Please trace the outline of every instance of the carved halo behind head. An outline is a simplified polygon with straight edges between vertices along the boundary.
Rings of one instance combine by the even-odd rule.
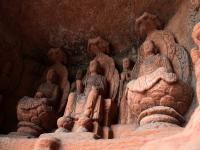
[[[135,29],[136,33],[140,35],[142,38],[146,38],[148,32],[149,32],[156,29],[158,30],[162,29],[163,26],[161,22],[157,16],[149,13],[148,12],[144,12],[143,15],[136,19],[135,25]]]
[[[93,38],[88,40],[87,52],[92,55],[95,55],[100,52],[105,53],[107,53],[108,55],[109,51],[109,43],[103,39],[99,36],[95,38]],[[93,44],[94,45],[96,46],[96,49],[92,49]]]

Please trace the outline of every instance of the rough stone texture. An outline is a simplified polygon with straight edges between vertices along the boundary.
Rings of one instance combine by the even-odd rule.
[[[8,61],[13,62],[13,68],[11,78],[13,89],[12,95],[4,95],[5,118],[2,132],[7,133],[15,130],[16,124],[16,105],[18,100],[25,95],[31,95],[40,82],[40,79],[49,62],[47,60],[46,53],[50,46],[62,45],[65,51],[69,56],[69,63],[71,72],[69,77],[73,79],[74,70],[78,67],[86,68],[89,59],[86,55],[87,38],[88,39],[99,34],[111,43],[112,53],[117,62],[124,56],[135,54],[135,50],[139,45],[140,41],[137,37],[134,30],[134,20],[145,11],[152,13],[157,14],[162,21],[167,24],[165,28],[173,32],[178,42],[182,45],[189,51],[193,46],[193,42],[190,36],[193,27],[195,23],[199,22],[200,14],[196,9],[192,7],[189,0],[122,0],[104,0],[100,1],[94,0],[79,0],[75,1],[65,0],[48,0],[50,1],[38,0],[35,1],[31,0],[27,1],[23,0],[1,0],[0,3],[0,63],[2,67]],[[180,132],[181,128],[168,129],[150,130],[134,133],[136,135],[129,138],[110,140],[101,140],[97,141],[91,140],[71,143],[65,142],[62,146],[68,149],[134,149],[139,149],[148,141],[167,136]],[[15,149],[16,150],[30,150],[34,148],[36,139],[13,138],[7,137],[0,137],[0,149],[5,150]],[[196,130],[193,134],[193,140],[190,138],[183,138],[182,133],[180,139],[182,144],[184,140],[191,141],[188,149],[191,149],[191,146],[198,146],[199,140]],[[195,100],[190,112],[193,112],[196,105]],[[169,142],[164,141],[164,145]],[[195,81],[192,86],[195,87]],[[197,142],[195,145],[193,142]],[[118,68],[121,69],[120,65]]]
[[[147,0],[134,0],[113,0],[109,1],[105,0],[101,1],[93,0],[77,0],[79,1],[63,0],[58,1],[54,0],[47,1],[41,0],[32,1],[18,0],[1,0],[0,3],[0,57],[0,63],[2,67],[5,62],[10,61],[14,64],[11,77],[13,88],[13,94],[4,96],[6,97],[5,108],[9,107],[9,111],[6,108],[5,115],[7,119],[5,121],[3,132],[7,132],[11,130],[15,131],[16,123],[16,109],[15,109],[17,102],[23,95],[32,95],[40,82],[40,78],[44,70],[48,64],[46,53],[51,46],[62,46],[67,54],[69,55],[70,79],[73,79],[73,75],[75,74],[77,67],[85,69],[90,60],[86,55],[86,48],[88,39],[97,35],[100,35],[111,43],[112,52],[114,55],[115,59],[119,64],[121,57],[122,57],[128,54],[135,54],[135,50],[133,46],[138,47],[139,40],[136,36],[134,29],[135,18],[141,15],[144,10],[147,11],[158,14],[161,19],[166,23],[174,14],[182,1],[180,0]]]

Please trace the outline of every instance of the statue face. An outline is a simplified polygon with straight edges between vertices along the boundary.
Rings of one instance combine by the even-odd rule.
[[[47,80],[48,81],[54,82],[53,83],[57,81],[57,75],[55,71],[56,70],[50,69],[47,74],[47,78],[46,76]]]
[[[82,93],[83,91],[83,85],[81,80],[76,80],[76,88],[78,92]]]
[[[123,61],[123,68],[125,69],[129,69],[130,65],[130,61],[129,58],[124,58]]]
[[[90,73],[97,73],[99,68],[99,65],[97,61],[94,60],[90,62],[90,64],[89,69]]]
[[[79,80],[83,79],[84,74],[83,76],[83,70],[81,70],[79,69],[76,74],[76,79]]]
[[[200,6],[200,0],[191,0],[191,3],[196,10],[198,10]]]
[[[145,41],[143,44],[143,46],[144,56],[148,56],[152,54],[154,54],[154,46],[152,42],[150,41]]]

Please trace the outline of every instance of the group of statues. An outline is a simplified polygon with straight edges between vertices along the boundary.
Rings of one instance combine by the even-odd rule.
[[[73,85],[71,94],[68,79],[68,72],[65,66],[66,55],[59,49],[51,49],[49,52],[49,57],[55,63],[47,70],[46,81],[40,85],[36,92],[34,97],[25,97],[20,100],[17,109],[17,114],[19,122],[17,132],[21,134],[27,134],[37,136],[46,132],[93,132],[100,136],[103,126],[110,127],[116,117],[116,112],[118,112],[118,124],[131,124],[136,123],[141,126],[163,125],[168,126],[173,125],[177,125],[181,126],[184,122],[184,115],[187,111],[192,101],[192,88],[190,87],[191,73],[189,56],[184,48],[177,44],[172,33],[162,29],[161,23],[157,17],[149,13],[145,13],[136,20],[136,31],[145,39],[138,51],[138,58],[133,68],[129,57],[123,59],[123,70],[120,75],[115,66],[115,62],[108,54],[110,50],[109,43],[100,37],[88,40],[87,52],[95,57],[90,63],[86,75],[83,74],[82,70],[77,71],[76,79]]]

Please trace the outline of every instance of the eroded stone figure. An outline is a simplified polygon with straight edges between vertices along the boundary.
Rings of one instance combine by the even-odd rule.
[[[191,3],[195,10],[198,11],[200,7],[200,0],[191,0]]]
[[[96,38],[89,39],[88,42],[87,50],[90,55],[95,57],[93,59],[99,62],[103,72],[103,74],[106,78],[108,82],[109,86],[109,90],[108,97],[112,99],[113,101],[117,98],[116,97],[118,91],[119,83],[119,74],[115,66],[115,63],[112,57],[108,56],[109,52],[110,52],[109,43],[105,40],[100,37],[96,37]]]
[[[132,69],[131,66],[131,62],[129,58],[124,58],[122,64],[123,62],[123,70],[121,74],[120,73],[120,78],[119,95],[118,103],[119,107],[119,122],[120,124],[124,124],[128,123],[127,121],[128,113],[127,100],[125,96],[125,91],[127,83],[131,80],[131,73]]]
[[[56,70],[50,69],[47,74],[46,78],[46,82],[41,84],[37,90],[35,94],[34,98],[28,97],[27,96],[21,99],[17,107],[17,116],[19,121],[18,125],[18,129],[17,132],[25,135],[29,135],[38,136],[42,133],[46,132],[50,132],[55,126],[56,125],[55,123],[57,118],[57,114],[56,110],[58,106],[60,98],[60,91],[59,87],[57,83],[58,81],[58,77],[55,71]]]
[[[46,75],[45,73],[46,78],[46,82],[40,85],[36,93],[35,94],[34,98],[29,97],[25,97],[21,99],[18,103],[17,110],[17,116],[19,121],[18,126],[17,134],[19,133],[23,135],[38,136],[43,133],[47,132],[51,132],[56,126],[57,119],[60,115],[60,114],[64,112],[64,108],[66,104],[67,99],[69,90],[68,73],[68,72],[65,66],[66,60],[66,56],[63,51],[62,51],[58,48],[52,48],[48,53],[49,58],[54,64],[48,68],[48,71]]]
[[[66,103],[69,93],[70,89],[70,85],[68,79],[68,71],[65,65],[67,64],[67,57],[65,53],[59,48],[51,48],[48,53],[49,60],[50,59],[53,63],[53,65],[48,68],[50,69],[54,69],[58,75],[59,77],[58,83],[60,88],[62,92],[62,96],[60,102],[58,110],[58,114],[62,116],[66,105]]]
[[[72,131],[72,130],[77,132],[92,131],[93,125],[92,123],[99,120],[100,118],[98,110],[98,108],[100,104],[98,101],[102,101],[102,99],[106,98],[107,94],[107,82],[105,77],[101,75],[100,74],[100,65],[98,61],[94,60],[90,62],[89,70],[89,74],[83,83],[82,80],[78,79],[76,81],[76,91],[70,94],[68,100],[64,115],[64,116],[58,119],[57,123],[59,128],[61,128],[56,131]],[[101,96],[100,100],[99,96]]]
[[[161,24],[156,16],[152,15],[148,13],[144,13],[141,17],[137,19],[136,26],[140,34],[146,39],[142,46],[140,47],[139,51],[138,60],[133,70],[132,75],[132,81],[128,83],[127,88],[127,92],[128,104],[133,114],[134,114],[138,117],[138,121],[140,125],[165,125],[181,125],[184,121],[184,115],[187,111],[189,107],[192,100],[192,90],[189,84],[191,77],[190,64],[189,57],[184,49],[179,45],[175,41],[173,35],[169,32],[161,29]]]
[[[164,138],[156,140],[155,140],[144,145],[141,149],[142,150],[188,150],[193,149],[198,150],[199,148],[200,135],[199,131],[200,123],[200,107],[198,106],[195,110],[190,119],[184,130],[177,134]],[[195,43],[198,47],[191,50],[191,54],[192,60],[194,67],[196,79],[196,91],[198,103],[200,102],[200,37],[200,23],[198,23],[194,28],[193,30],[192,37]]]

